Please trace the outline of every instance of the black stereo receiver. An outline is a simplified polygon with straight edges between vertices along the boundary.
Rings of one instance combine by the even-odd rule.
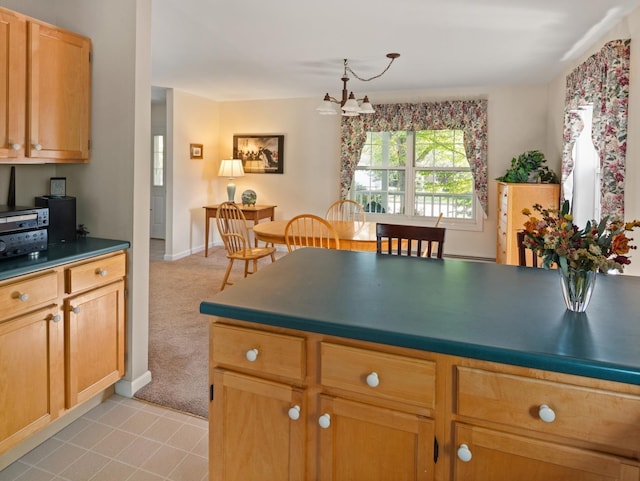
[[[47,249],[48,240],[47,227],[49,224],[49,213],[47,208],[15,206],[0,206],[0,258],[6,258],[43,251]]]

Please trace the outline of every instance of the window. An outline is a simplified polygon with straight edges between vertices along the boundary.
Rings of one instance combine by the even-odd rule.
[[[152,179],[154,187],[162,187],[164,184],[164,156],[165,152],[164,139],[164,135],[153,135],[153,162]]]
[[[430,218],[442,214],[445,219],[466,220],[475,219],[476,212],[473,176],[465,153],[463,130],[422,130],[416,131],[368,132],[355,173],[350,197],[361,204],[370,212]]]

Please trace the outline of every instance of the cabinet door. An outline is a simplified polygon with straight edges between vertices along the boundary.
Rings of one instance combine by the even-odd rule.
[[[91,44],[89,39],[78,35],[34,22],[29,22],[29,60],[28,69],[30,102],[26,154],[29,158],[57,162],[80,162],[89,160],[90,112],[90,60]]]
[[[321,396],[319,418],[316,422],[321,422],[319,432],[319,481],[351,481],[356,480],[379,481],[424,481],[433,479],[434,473],[434,434],[433,421],[424,417],[337,398]]]
[[[125,322],[124,289],[124,281],[120,281],[65,300],[65,342],[66,392],[66,404],[68,408],[85,401],[113,384],[124,375]]]
[[[0,50],[0,158],[16,158],[24,155],[26,96],[26,21],[7,12],[0,10],[0,45],[4,46]]]
[[[507,481],[517,480],[540,481],[638,481],[640,477],[640,469],[637,464],[623,459],[594,452],[522,437],[481,428],[457,424],[455,431],[454,455],[454,481],[474,481],[478,480]]]
[[[55,305],[0,323],[0,414],[0,452],[4,452],[17,444],[46,425],[58,416],[63,407],[63,380],[62,361],[57,354],[61,352],[63,333],[63,325],[59,308]]]
[[[214,392],[210,419],[210,481],[235,481],[260,480],[299,481],[303,480],[305,444],[305,410],[302,391],[291,386],[214,368],[213,378]],[[290,417],[289,411],[296,406],[300,407],[298,419]]]

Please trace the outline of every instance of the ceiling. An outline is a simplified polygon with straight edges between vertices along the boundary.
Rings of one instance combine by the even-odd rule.
[[[385,75],[366,84],[350,76],[349,89],[360,95],[367,93],[375,103],[374,92],[511,85],[535,85],[549,81],[640,4],[640,0],[398,0],[386,3],[369,0],[325,0],[313,3],[299,0],[152,0],[152,82],[153,86],[173,88],[218,101],[306,97],[321,97],[326,93],[339,98],[342,87],[343,58],[349,59],[349,66],[362,78],[378,75],[387,65],[386,53],[397,52],[401,54]]]

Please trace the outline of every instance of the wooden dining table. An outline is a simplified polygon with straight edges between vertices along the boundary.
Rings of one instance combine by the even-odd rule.
[[[341,250],[364,251],[376,251],[376,222],[334,221],[327,221],[334,227],[338,234]],[[286,244],[285,237],[285,230],[288,220],[276,220],[278,221],[263,222],[252,227],[256,239],[267,243],[280,244]]]

